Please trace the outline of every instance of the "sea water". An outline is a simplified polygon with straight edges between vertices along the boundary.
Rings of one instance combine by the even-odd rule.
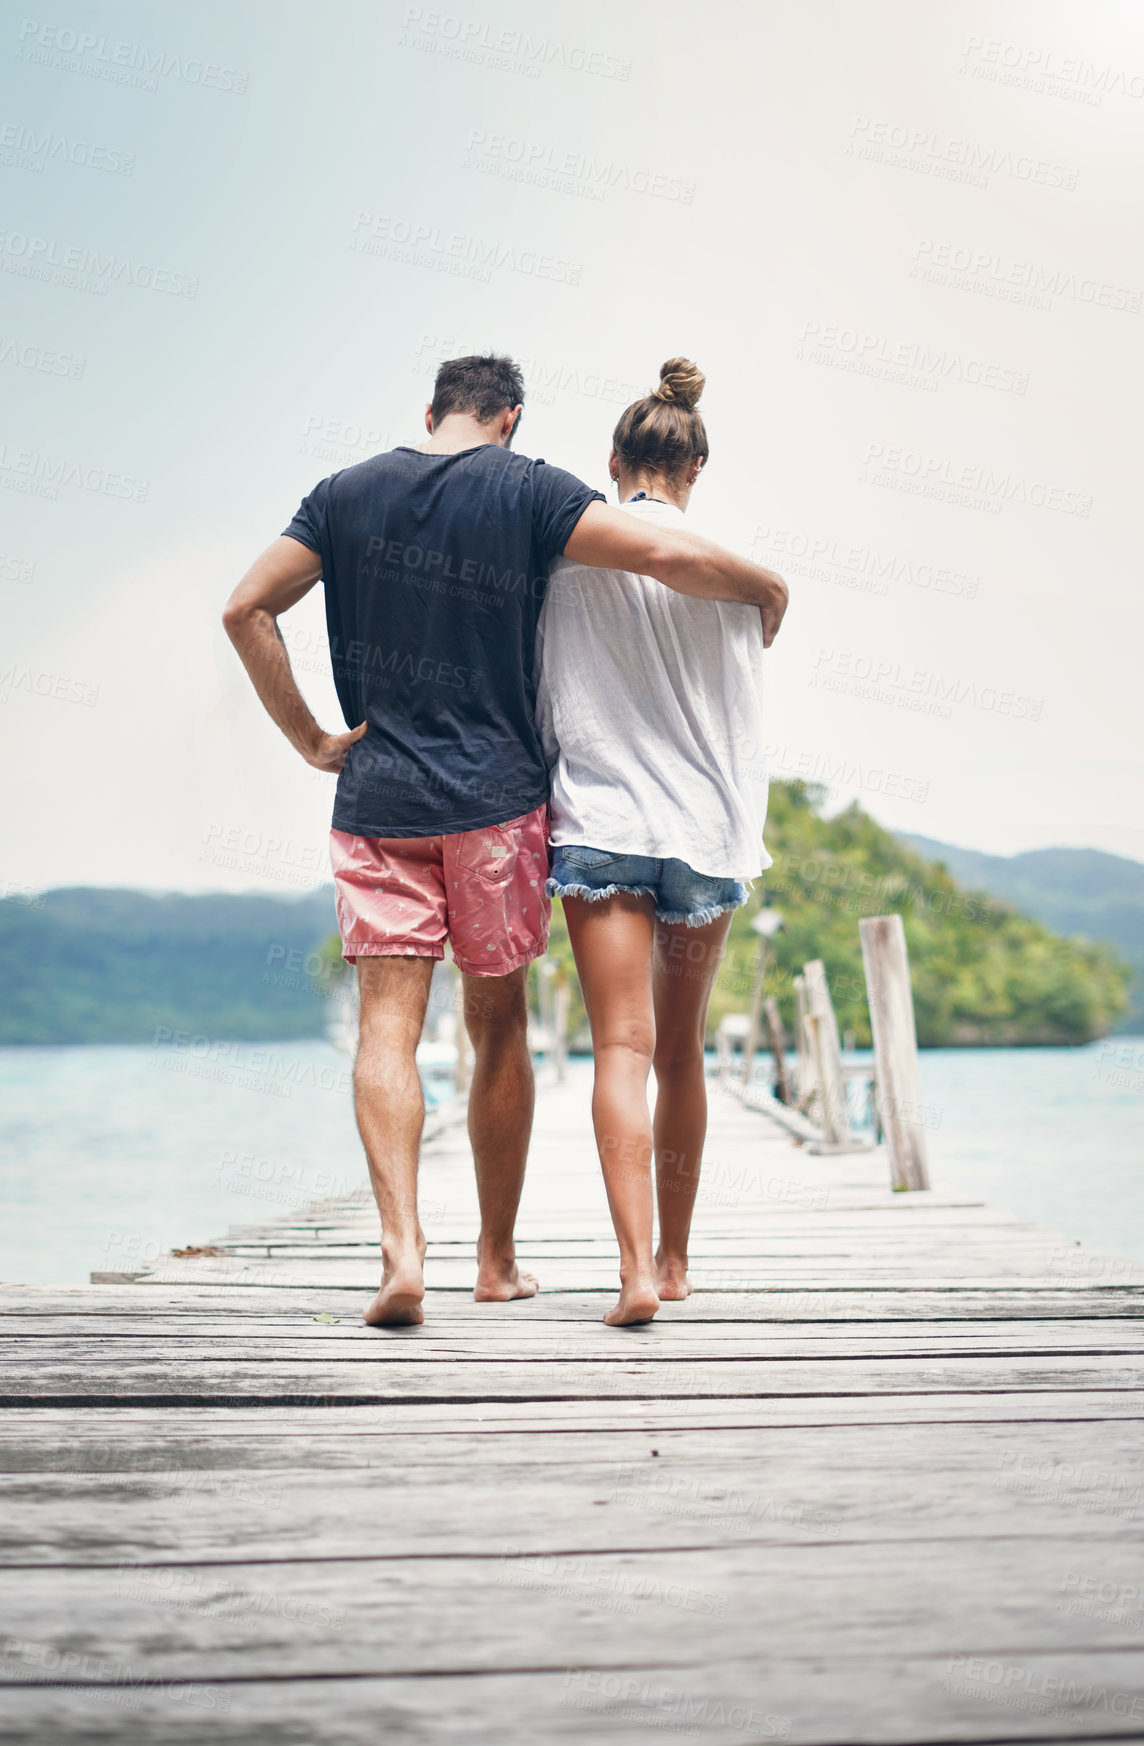
[[[1094,1249],[1144,1262],[1144,1038],[1116,1037],[1081,1048],[922,1051],[918,1056],[932,1185],[946,1192],[967,1194],[1007,1208]]]
[[[350,1057],[323,1041],[217,1047],[208,1058],[148,1047],[13,1048],[0,1050],[0,1280],[77,1285],[87,1282],[91,1270],[139,1272],[173,1248],[206,1243],[233,1225],[266,1222],[316,1199],[368,1191],[364,1160],[353,1120]],[[1144,1039],[1118,1038],[1076,1049],[922,1051],[922,1108],[934,1188],[988,1201],[1101,1250],[1144,1262]],[[573,1065],[588,1094],[590,1064]],[[429,1101],[448,1086],[429,1080]]]
[[[317,1199],[369,1191],[364,1158],[353,1115],[351,1057],[323,1040],[214,1046],[208,1055],[152,1047],[100,1046],[0,1049],[0,1280],[84,1284],[92,1270],[137,1272],[155,1263],[172,1248],[208,1243],[235,1225],[269,1222]],[[427,1104],[447,1094],[440,1081],[426,1077]]]

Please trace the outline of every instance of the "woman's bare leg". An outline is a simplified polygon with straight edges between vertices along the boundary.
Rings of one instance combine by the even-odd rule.
[[[653,899],[621,893],[595,902],[580,898],[565,898],[564,908],[592,1034],[594,1057],[593,1121],[610,1210],[619,1245],[621,1288],[619,1301],[603,1318],[610,1326],[649,1321],[660,1307],[652,1255],[653,1200],[651,1178],[652,1131],[647,1099],[647,1085],[655,1044],[652,986],[655,920]]]
[[[730,911],[703,927],[681,925],[657,923],[654,980],[656,1102],[654,1124],[659,1234],[656,1256],[657,1289],[662,1300],[685,1298],[693,1290],[688,1277],[688,1241],[700,1176],[707,1121],[704,1042],[707,1009],[732,919]]]

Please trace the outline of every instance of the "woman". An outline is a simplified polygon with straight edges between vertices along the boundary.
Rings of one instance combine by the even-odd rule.
[[[552,774],[552,872],[547,891],[562,898],[592,1034],[595,1063],[593,1120],[620,1256],[621,1297],[603,1319],[612,1326],[648,1321],[664,1300],[688,1296],[688,1240],[706,1130],[704,1041],[707,1004],[735,909],[747,901],[746,882],[771,863],[761,841],[767,788],[760,776],[762,621],[757,607],[685,597],[640,574],[586,568],[561,558],[555,563],[538,633],[538,720]],[[659,388],[624,411],[614,432],[608,469],[630,514],[678,525],[709,451],[697,404],[706,379],[692,362],[677,357],[662,365]],[[653,1258],[651,1160],[654,1155],[659,1222],[658,1247]],[[654,1119],[648,1114],[647,1079],[653,1065],[658,1083]]]

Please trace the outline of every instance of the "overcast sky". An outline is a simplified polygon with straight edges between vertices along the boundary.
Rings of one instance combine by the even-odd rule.
[[[1130,2],[914,5],[913,0],[714,0],[709,4],[456,0],[456,11],[364,0],[97,7],[68,0],[1,26],[0,425],[4,889],[90,883],[169,888],[303,888],[321,879],[333,784],[301,763],[263,714],[218,624],[228,590],[320,477],[418,433],[436,361],[472,349],[507,348],[524,363],[530,394],[518,444],[603,486],[614,419],[674,352],[703,366],[712,461],[692,500],[695,525],[783,570],[792,585],[789,619],[767,662],[771,771],[827,781],[835,804],[856,797],[884,824],[1003,854],[1053,844],[1091,845],[1144,859],[1140,806],[1139,372],[1144,272],[1138,216],[1144,100],[1144,14]],[[316,593],[283,623],[305,689],[328,727],[338,727]]]

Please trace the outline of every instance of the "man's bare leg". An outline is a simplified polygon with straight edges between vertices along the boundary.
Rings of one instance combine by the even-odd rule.
[[[523,1184],[532,1123],[535,1091],[533,1069],[527,1045],[526,966],[503,977],[463,976],[464,1019],[474,1046],[475,1060],[469,1095],[468,1123],[481,1213],[481,1230],[477,1245],[478,1273],[474,1296],[477,1301],[505,1301],[534,1295],[539,1286],[535,1276],[517,1269],[513,1232]]]
[[[659,1238],[655,1261],[659,1296],[665,1300],[681,1300],[693,1291],[688,1274],[688,1245],[694,1205],[699,1185],[707,1121],[704,1040],[708,1003],[732,920],[729,911],[703,927],[657,923],[654,986],[656,1029],[654,1068],[658,1085],[654,1116]]]
[[[378,1294],[362,1315],[370,1325],[407,1325],[422,1322],[424,1242],[417,1211],[418,1156],[424,1116],[424,1101],[415,1055],[425,1016],[434,961],[425,957],[369,956],[357,960],[360,996],[359,1042],[354,1072],[355,1110],[381,1221],[382,1280]]]

